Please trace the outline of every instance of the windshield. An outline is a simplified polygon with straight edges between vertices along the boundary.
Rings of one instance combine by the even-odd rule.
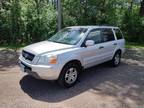
[[[50,41],[60,43],[74,45],[78,43],[84,35],[84,33],[88,30],[85,28],[66,28],[60,31],[50,38],[47,40]]]

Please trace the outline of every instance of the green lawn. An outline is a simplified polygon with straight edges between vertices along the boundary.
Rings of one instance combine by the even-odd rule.
[[[131,43],[127,42],[126,44],[126,48],[144,48],[144,42],[143,44],[137,43]]]
[[[27,45],[0,45],[0,49],[13,49],[14,50],[22,48],[23,47]]]

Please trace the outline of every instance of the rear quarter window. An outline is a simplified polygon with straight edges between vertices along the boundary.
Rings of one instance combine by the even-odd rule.
[[[120,30],[118,29],[114,29],[116,36],[118,40],[121,39],[123,39],[123,36]]]

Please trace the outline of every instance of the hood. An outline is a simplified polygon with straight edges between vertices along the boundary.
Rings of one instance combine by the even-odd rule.
[[[24,48],[24,50],[30,52],[34,54],[42,54],[47,52],[51,52],[61,50],[68,49],[73,47],[73,45],[70,45],[58,43],[47,41],[43,41],[41,42],[37,42],[39,43],[32,44]]]

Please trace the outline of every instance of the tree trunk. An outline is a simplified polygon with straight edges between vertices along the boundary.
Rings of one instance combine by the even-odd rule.
[[[141,3],[140,12],[140,16],[144,16],[144,0],[142,0]]]

